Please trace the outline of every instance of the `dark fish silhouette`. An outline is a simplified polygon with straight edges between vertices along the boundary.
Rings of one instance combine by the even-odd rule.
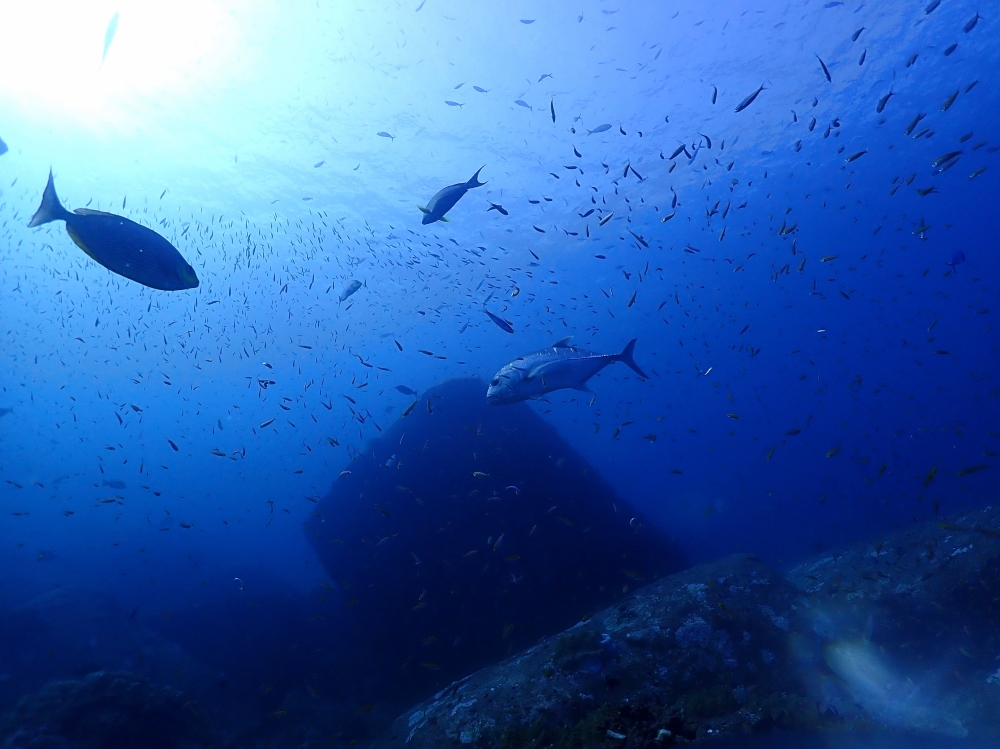
[[[477,179],[483,167],[481,167],[467,182],[450,185],[438,191],[431,199],[426,207],[417,206],[424,214],[421,224],[426,225],[438,221],[448,221],[445,214],[452,209],[468,190],[482,186],[486,184]]]
[[[62,206],[55,191],[51,170],[40,207],[27,226],[32,227],[59,220],[65,221],[68,235],[88,256],[112,272],[151,288],[168,291],[191,289],[199,287],[199,281],[194,270],[171,243],[150,229],[118,215],[79,207],[72,214]]]
[[[740,112],[746,109],[759,95],[764,89],[763,85],[754,92],[750,94],[735,107],[735,112]]]
[[[821,66],[824,75],[828,81],[832,83],[832,78],[830,73],[826,65],[822,59],[817,55],[816,56]]]
[[[953,253],[951,262],[945,264],[952,268],[952,272],[955,272],[957,270],[957,266],[965,262],[966,258],[965,253],[959,250],[957,250]]]
[[[485,312],[496,325],[506,332],[513,334],[514,330],[510,323],[492,313],[484,307]]]

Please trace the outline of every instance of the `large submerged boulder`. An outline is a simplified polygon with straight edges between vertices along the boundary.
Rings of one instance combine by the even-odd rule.
[[[181,692],[153,684],[143,677],[123,672],[95,672],[80,680],[51,682],[36,694],[26,697],[10,712],[0,717],[0,746],[9,749],[196,749],[215,745],[217,740],[206,719]]]
[[[512,658],[461,679],[405,712],[373,743],[373,749],[425,749],[447,747],[653,749],[730,736],[740,740],[718,746],[743,746],[746,734],[786,735],[772,746],[847,746],[853,737],[878,732],[870,746],[951,746],[956,739],[996,747],[1000,732],[1000,508],[986,508],[948,522],[918,524],[898,533],[808,561],[784,577],[752,557],[736,556],[687,570],[643,587],[629,597]]]
[[[519,651],[616,601],[637,585],[682,568],[682,559],[662,533],[643,523],[637,512],[550,426],[525,404],[496,407],[486,403],[487,384],[479,379],[457,379],[434,386],[351,462],[306,522],[304,530],[335,585],[345,610],[339,626],[373,693],[424,696],[452,680]]]

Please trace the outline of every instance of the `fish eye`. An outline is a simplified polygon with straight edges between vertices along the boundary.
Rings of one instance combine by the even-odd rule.
[[[500,383],[499,377],[495,377],[491,382],[491,386],[495,387],[499,385]]]

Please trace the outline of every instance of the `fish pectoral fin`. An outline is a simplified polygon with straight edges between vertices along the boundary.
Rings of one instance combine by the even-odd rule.
[[[542,378],[544,383],[544,376],[549,365],[547,364],[542,364],[527,371],[523,379],[526,380],[533,380],[537,378]]]
[[[93,209],[85,208],[78,208],[74,210],[74,213],[83,216],[104,216],[118,218],[120,217],[110,213]]]
[[[451,222],[449,221],[451,220],[446,217],[441,217],[439,220],[443,222]]]
[[[97,262],[100,263],[100,261],[88,247],[84,241],[67,222],[67,232],[74,243],[90,257]]]
[[[422,212],[426,214],[430,214],[430,210],[424,206],[419,206],[418,204],[418,209]]]
[[[544,367],[537,367],[531,369],[526,372],[523,378],[526,381],[535,379],[542,371]]]

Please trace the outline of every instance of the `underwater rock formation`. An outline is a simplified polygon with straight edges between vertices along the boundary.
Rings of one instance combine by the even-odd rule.
[[[1000,549],[1000,510],[989,508],[951,522],[918,524],[895,535],[812,560],[783,577],[752,557],[738,556],[703,565],[645,586],[621,602],[511,658],[456,682],[400,716],[373,745],[374,749],[428,749],[439,746],[652,748],[708,738],[787,731],[822,731],[800,745],[833,746],[857,731],[903,731],[932,736],[935,747],[968,735],[980,741],[1000,737]]]
[[[637,512],[548,424],[523,403],[497,408],[486,403],[487,384],[479,379],[458,379],[439,384],[420,396],[409,411],[355,457],[305,524],[306,534],[337,588],[341,637],[350,644],[367,688],[380,699],[391,693],[422,697],[452,680],[512,654],[568,626],[587,613],[608,606],[637,585],[682,568],[682,561],[665,536],[643,523]]]
[[[678,737],[689,740],[744,724],[771,727],[799,725],[801,713],[816,715],[815,708],[795,693],[798,681],[788,665],[786,646],[796,593],[795,587],[757,560],[740,556],[700,566],[649,585],[620,603],[537,645],[513,659],[459,681],[400,718],[374,746],[422,749],[453,743],[499,746],[572,745],[571,734],[583,742],[579,745],[640,746],[650,740],[672,745]]]
[[[79,681],[51,682],[38,693],[22,699],[13,710],[0,718],[0,745],[6,749],[50,748],[67,749],[195,749],[211,746],[215,739],[205,719],[180,692],[152,685],[147,679],[130,673],[96,672]]]
[[[131,611],[115,597],[94,589],[57,587],[26,602],[10,606],[0,604],[0,714],[28,693],[36,691],[54,680],[80,678],[97,671],[127,671],[182,690],[197,699],[203,699],[208,685],[213,683],[217,675],[203,666],[196,659],[150,629],[136,609]]]

